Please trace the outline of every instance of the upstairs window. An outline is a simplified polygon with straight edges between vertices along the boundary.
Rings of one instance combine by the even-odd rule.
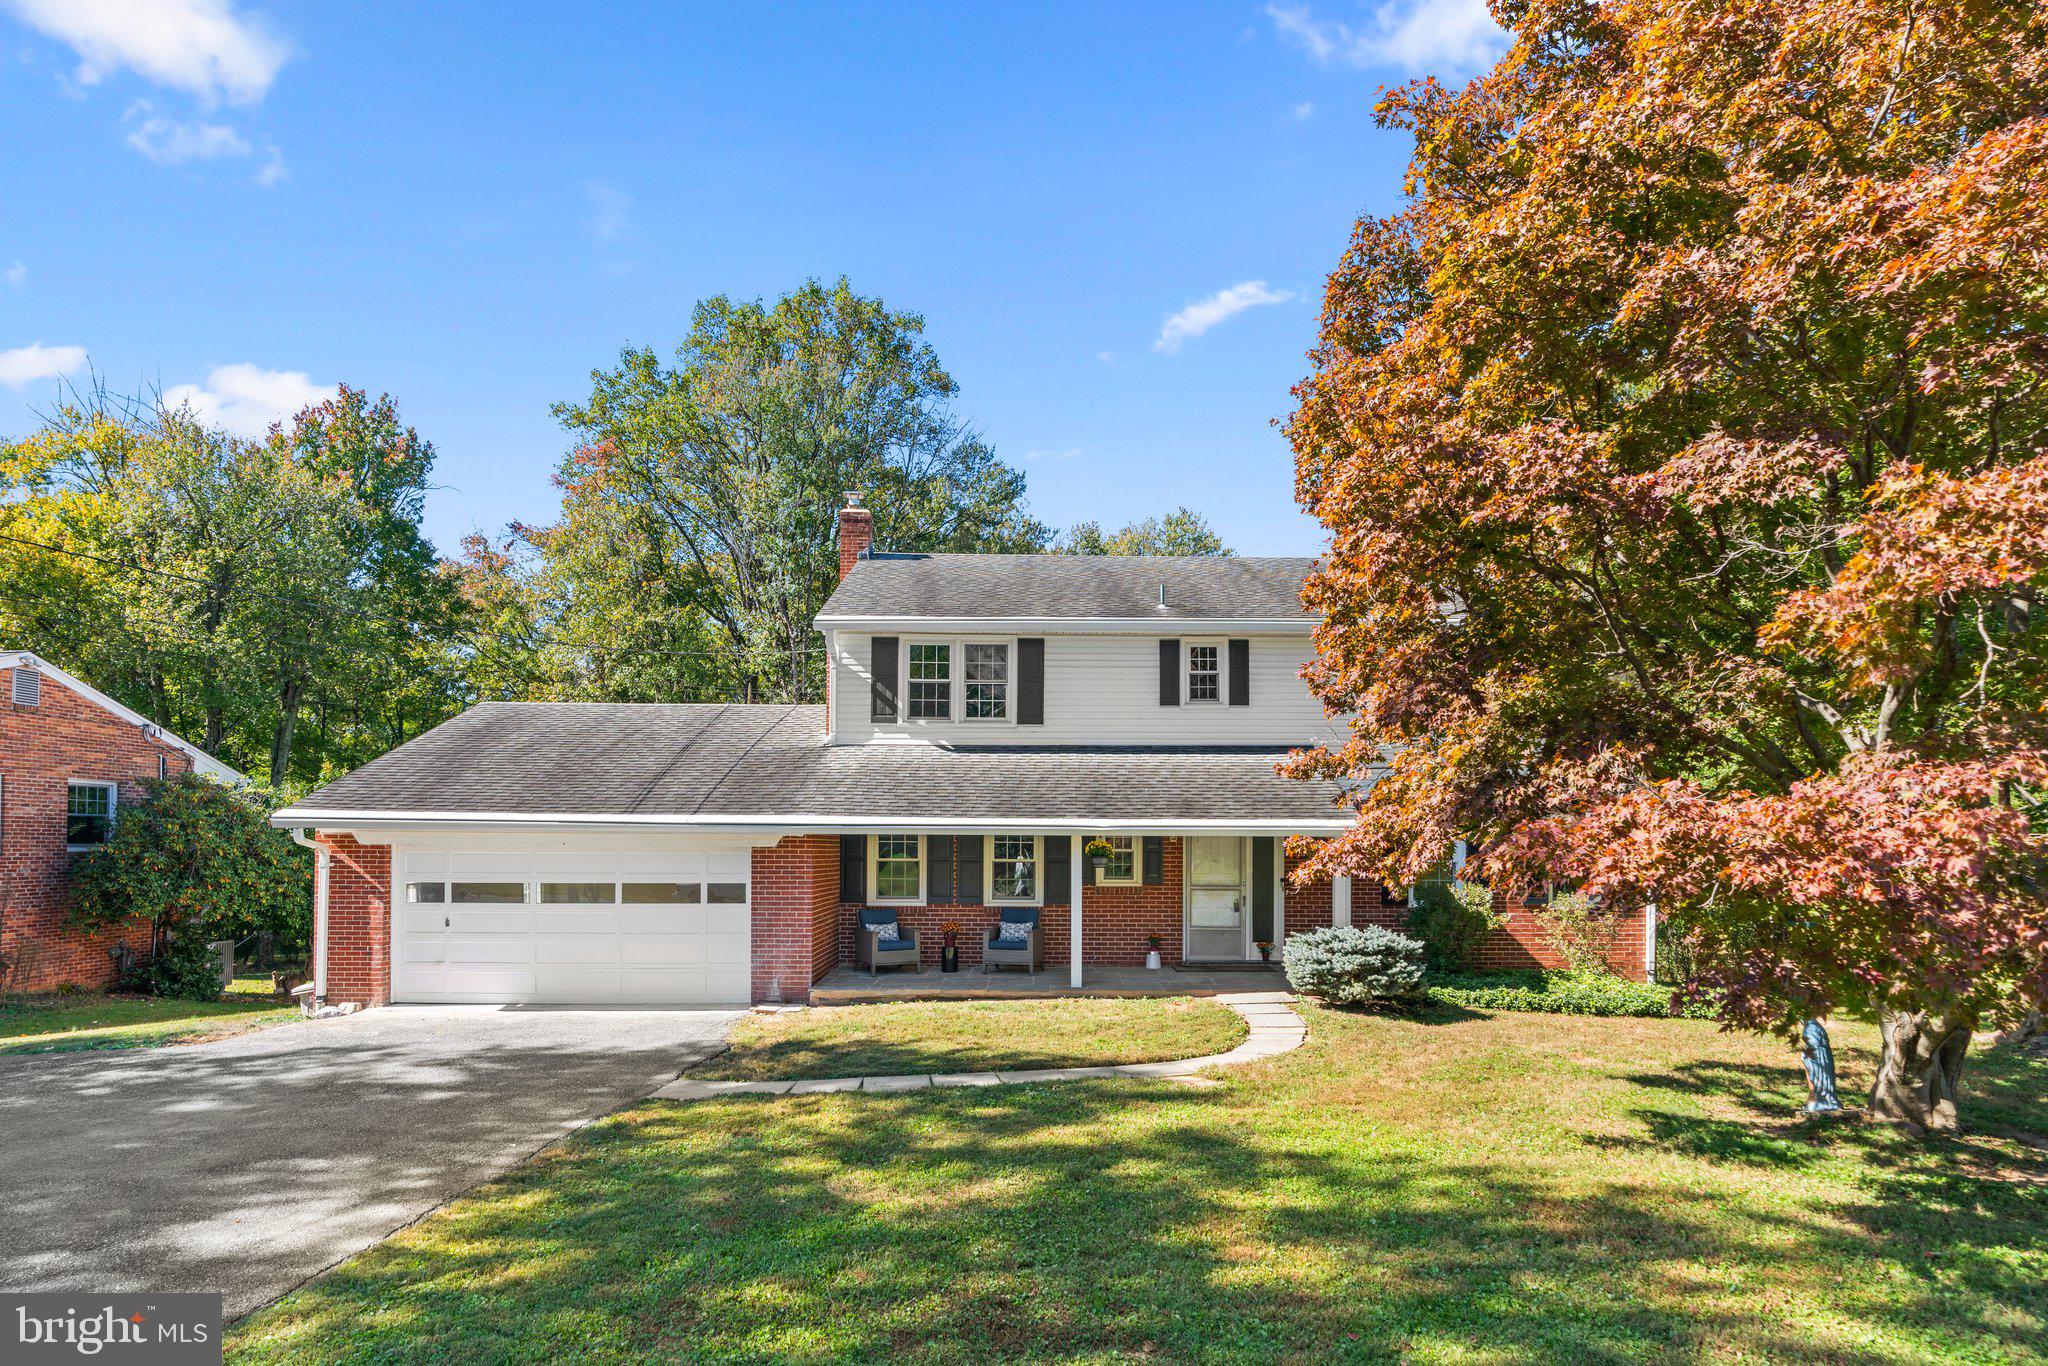
[[[1009,647],[1006,643],[965,645],[964,673],[965,689],[964,717],[969,720],[1003,720],[1009,716]]]
[[[1187,698],[1190,703],[1220,703],[1222,699],[1221,649],[1216,644],[1190,644],[1187,648]]]
[[[70,849],[85,849],[105,844],[111,836],[116,804],[116,789],[113,783],[73,782],[68,785],[66,844]]]
[[[908,647],[909,656],[907,714],[912,719],[949,719],[951,694],[951,646],[946,644],[913,644]]]

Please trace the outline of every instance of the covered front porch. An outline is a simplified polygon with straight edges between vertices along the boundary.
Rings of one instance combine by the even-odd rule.
[[[1049,833],[933,828],[841,836],[838,952],[817,964],[808,995],[817,1002],[929,998],[1198,995],[1285,989],[1279,968],[1287,935],[1352,921],[1354,892],[1347,879],[1293,882],[1299,861],[1286,853],[1288,835],[1331,833],[1247,820],[1162,831],[1117,830],[1113,823]],[[1014,945],[996,942],[995,971],[983,973],[983,954],[1006,926],[1030,924],[1035,973],[1021,971]]]

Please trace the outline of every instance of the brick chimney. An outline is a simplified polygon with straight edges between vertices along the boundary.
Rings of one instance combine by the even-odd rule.
[[[870,511],[860,506],[860,495],[856,490],[845,493],[846,505],[838,514],[839,556],[839,569],[842,580],[849,574],[860,556],[873,548],[873,517]]]

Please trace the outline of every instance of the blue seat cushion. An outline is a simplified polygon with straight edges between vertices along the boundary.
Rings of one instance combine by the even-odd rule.
[[[914,941],[906,939],[888,939],[878,941],[877,947],[881,951],[909,951],[916,947]]]

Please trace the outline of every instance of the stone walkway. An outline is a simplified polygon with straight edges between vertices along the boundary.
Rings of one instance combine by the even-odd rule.
[[[1283,992],[1257,992],[1215,996],[1245,1020],[1249,1028],[1247,1040],[1225,1053],[1185,1059],[1135,1064],[1012,1071],[755,1081],[697,1081],[684,1077],[654,1092],[651,1098],[684,1101],[701,1100],[733,1095],[794,1095],[839,1092],[902,1092],[938,1087],[976,1087],[1101,1078],[1143,1078],[1202,1084],[1196,1074],[1213,1067],[1238,1065],[1288,1052],[1300,1046],[1305,1038],[1306,1024],[1291,1006],[1292,996]]]

